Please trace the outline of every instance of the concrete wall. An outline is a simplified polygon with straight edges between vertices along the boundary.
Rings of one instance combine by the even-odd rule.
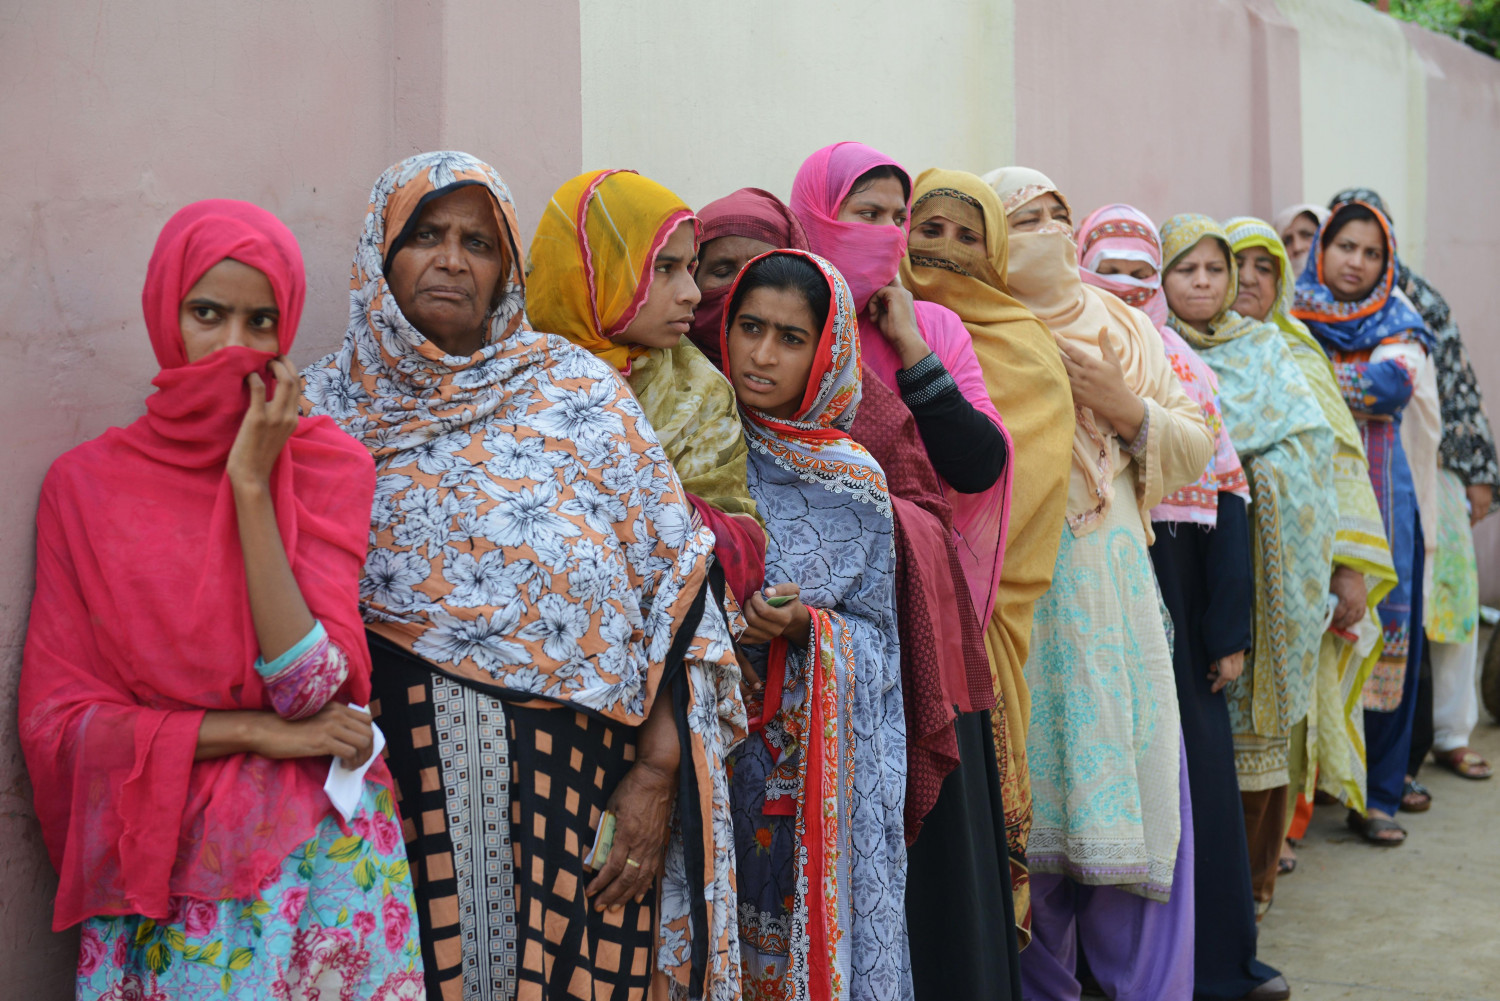
[[[933,164],[979,170],[1017,161],[1051,173],[1082,212],[1113,199],[1133,202],[1160,219],[1176,211],[1268,214],[1291,201],[1320,200],[1347,184],[1372,184],[1391,200],[1405,252],[1453,301],[1490,399],[1500,400],[1500,340],[1490,319],[1500,311],[1500,207],[1490,174],[1500,158],[1500,63],[1379,16],[1354,0],[867,0],[772,0],[756,5],[660,0],[537,4],[513,0],[267,0],[249,5],[159,0],[146,9],[88,0],[10,6],[0,36],[0,203],[3,390],[10,409],[0,533],[0,965],[8,997],[68,998],[75,937],[49,933],[52,884],[14,734],[14,697],[30,591],[36,490],[48,463],[68,447],[139,414],[153,369],[137,305],[146,261],[160,225],[183,203],[210,195],[251,199],[279,213],[303,242],[310,292],[296,357],[303,364],[333,347],[344,329],[349,258],[372,180],[389,163],[421,148],[462,147],[492,162],[512,185],[527,235],[556,185],[585,167],[635,166],[698,205],[747,184],[786,194],[800,160],[824,143],[858,137],[919,170]],[[1487,596],[1499,597],[1500,517],[1480,529]]]
[[[981,170],[1004,161],[1012,150],[1012,16],[1010,0],[842,0],[771,0],[755,4],[706,4],[698,0],[653,0],[645,5],[583,0],[583,158],[587,167],[633,167],[671,187],[691,205],[700,206],[743,186],[759,186],[786,198],[797,168],[812,151],[837,140],[859,139],[889,154],[915,173],[935,163]],[[913,35],[910,17],[921,10],[921,35]]]
[[[1065,191],[1079,215],[1108,202],[1128,201],[1159,222],[1176,212],[1193,211],[1224,217],[1253,209],[1268,214],[1279,201],[1300,195],[1296,37],[1272,4],[1223,0],[1059,0],[1018,4],[1016,15],[1017,163],[1043,170]]]

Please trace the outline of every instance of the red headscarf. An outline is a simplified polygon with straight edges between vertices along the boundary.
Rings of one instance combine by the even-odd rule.
[[[20,735],[35,789],[35,804],[53,864],[60,876],[53,926],[57,931],[94,915],[131,914],[166,919],[172,895],[213,901],[249,897],[332,809],[322,789],[329,758],[273,760],[250,753],[194,763],[204,710],[270,710],[255,664],[259,651],[250,611],[233,498],[224,465],[247,405],[246,375],[266,368],[271,354],[229,346],[188,364],[180,332],[181,299],[211,267],[228,257],[261,270],[271,283],[280,314],[279,347],[284,354],[295,336],[305,290],[303,264],[295,238],[275,216],[249,203],[214,199],[190,205],[172,217],[157,240],[142,298],[151,344],[162,367],[144,417],[68,451],[53,464],[44,483],[38,513],[37,576],[20,686]],[[369,701],[369,662],[357,602],[374,486],[373,464],[366,451],[326,417],[300,420],[270,479],[277,520],[296,580],[312,613],[349,657],[350,677],[339,700]],[[379,761],[370,774],[390,782]]]
[[[701,225],[700,248],[721,237],[738,236],[763,242],[776,249],[810,250],[809,244],[800,222],[775,195],[758,188],[742,188],[705,206],[697,215]],[[715,365],[722,368],[720,355],[723,314],[733,282],[704,292],[695,311],[689,338]]]

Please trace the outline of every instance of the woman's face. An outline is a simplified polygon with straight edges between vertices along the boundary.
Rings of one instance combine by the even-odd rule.
[[[1072,223],[1069,210],[1060,198],[1054,192],[1047,192],[1023,204],[1007,216],[1007,225],[1009,233],[1022,233],[1035,231],[1045,223],[1051,221],[1060,221],[1071,233]]]
[[[1136,260],[1102,258],[1095,267],[1095,273],[1102,275],[1123,275],[1141,281],[1148,281],[1157,273],[1157,269],[1148,262]]]
[[[925,219],[914,227],[913,234],[931,240],[952,240],[962,245],[976,247],[982,249],[984,244],[984,233],[960,224],[941,215],[934,215]]]
[[[796,289],[758,287],[745,294],[729,328],[727,342],[728,361],[736,394],[742,403],[783,419],[794,417],[805,394],[821,331],[804,295]]]
[[[882,225],[904,226],[907,221],[906,197],[900,181],[892,177],[881,177],[862,187],[857,186],[840,206],[836,217],[838,221]]]
[[[645,300],[629,325],[613,339],[618,343],[641,345],[650,348],[674,349],[691,327],[694,310],[702,297],[693,275],[698,259],[694,250],[695,236],[691,220],[685,220],[677,226],[659,251],[654,262],[652,281]]]
[[[1298,214],[1280,236],[1288,252],[1295,275],[1300,273],[1319,227],[1318,220],[1308,212]]]
[[[505,257],[495,215],[493,197],[484,187],[470,184],[425,204],[409,237],[393,258],[386,281],[403,315],[424,336],[451,356],[466,357],[484,345],[488,319],[497,302]]]
[[[1362,219],[1349,222],[1339,229],[1330,243],[1323,249],[1322,274],[1324,282],[1339,301],[1352,302],[1363,299],[1370,293],[1382,275],[1385,267],[1385,239],[1381,229],[1374,221]]]
[[[266,275],[257,268],[226,258],[210,268],[193,286],[181,302],[179,320],[187,361],[192,363],[223,347],[238,346],[279,354],[278,334],[280,317],[273,289]]]
[[[702,293],[730,285],[743,267],[753,258],[777,248],[768,243],[744,236],[725,236],[710,240],[702,244],[699,251],[699,262],[695,276],[698,287]]]
[[[1251,318],[1264,321],[1269,317],[1279,292],[1280,261],[1268,251],[1260,247],[1250,247],[1235,254],[1238,273],[1238,294],[1232,308],[1237,312]]]
[[[1164,274],[1163,286],[1170,308],[1175,315],[1201,332],[1206,332],[1210,321],[1220,312],[1229,286],[1229,270],[1224,251],[1218,241],[1210,237],[1203,239]]]

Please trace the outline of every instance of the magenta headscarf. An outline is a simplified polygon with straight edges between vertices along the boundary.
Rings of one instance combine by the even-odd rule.
[[[1216,524],[1218,492],[1233,492],[1249,502],[1250,494],[1243,468],[1224,425],[1217,393],[1218,379],[1211,369],[1167,323],[1168,308],[1162,286],[1162,249],[1156,224],[1142,212],[1125,204],[1111,204],[1095,210],[1077,228],[1079,268],[1082,281],[1111,293],[1147,314],[1161,334],[1168,360],[1187,394],[1198,404],[1217,442],[1214,457],[1198,480],[1167,497],[1150,512],[1152,521],[1193,523],[1211,526]],[[1136,279],[1126,275],[1099,275],[1095,269],[1105,259],[1142,261],[1156,270],[1150,279]]]
[[[847,279],[859,313],[861,353],[865,364],[885,385],[900,394],[895,374],[901,369],[899,355],[867,317],[867,304],[876,291],[895,280],[907,248],[907,227],[838,221],[836,215],[858,178],[881,165],[895,167],[905,181],[910,210],[911,175],[894,159],[864,144],[845,141],[817,150],[801,165],[793,184],[789,207],[805,229],[812,251],[832,262]],[[945,496],[953,510],[956,545],[980,624],[988,623],[999,584],[1010,495],[1010,463],[1004,474],[992,488],[980,494],[961,494],[944,483]],[[969,333],[955,313],[939,304],[918,300],[914,305],[920,333],[957,384],[964,397],[999,427],[1011,450],[1010,437],[988,393]]]
[[[737,236],[764,242],[777,249],[811,250],[801,223],[775,195],[758,188],[742,188],[703,207],[698,214],[700,225],[700,248],[716,238]],[[722,367],[720,359],[723,314],[733,283],[703,292],[688,337],[717,367]]]

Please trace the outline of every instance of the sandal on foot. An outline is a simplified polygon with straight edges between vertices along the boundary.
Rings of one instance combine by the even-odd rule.
[[[1394,847],[1403,844],[1407,834],[1406,830],[1392,819],[1377,817],[1365,817],[1351,809],[1347,816],[1347,824],[1350,829],[1372,844],[1383,847]],[[1402,836],[1396,839],[1379,837],[1387,831],[1399,831]]]
[[[1402,812],[1415,813],[1425,812],[1431,809],[1432,803],[1432,796],[1430,790],[1414,779],[1409,779],[1404,782],[1402,795],[1399,808]]]
[[[1493,773],[1490,764],[1478,753],[1467,747],[1445,752],[1433,751],[1433,757],[1437,763],[1465,779],[1478,780],[1490,778]]]
[[[1298,858],[1294,850],[1292,839],[1287,838],[1282,847],[1282,853],[1278,859],[1277,867],[1278,875],[1289,875],[1297,869]]]

